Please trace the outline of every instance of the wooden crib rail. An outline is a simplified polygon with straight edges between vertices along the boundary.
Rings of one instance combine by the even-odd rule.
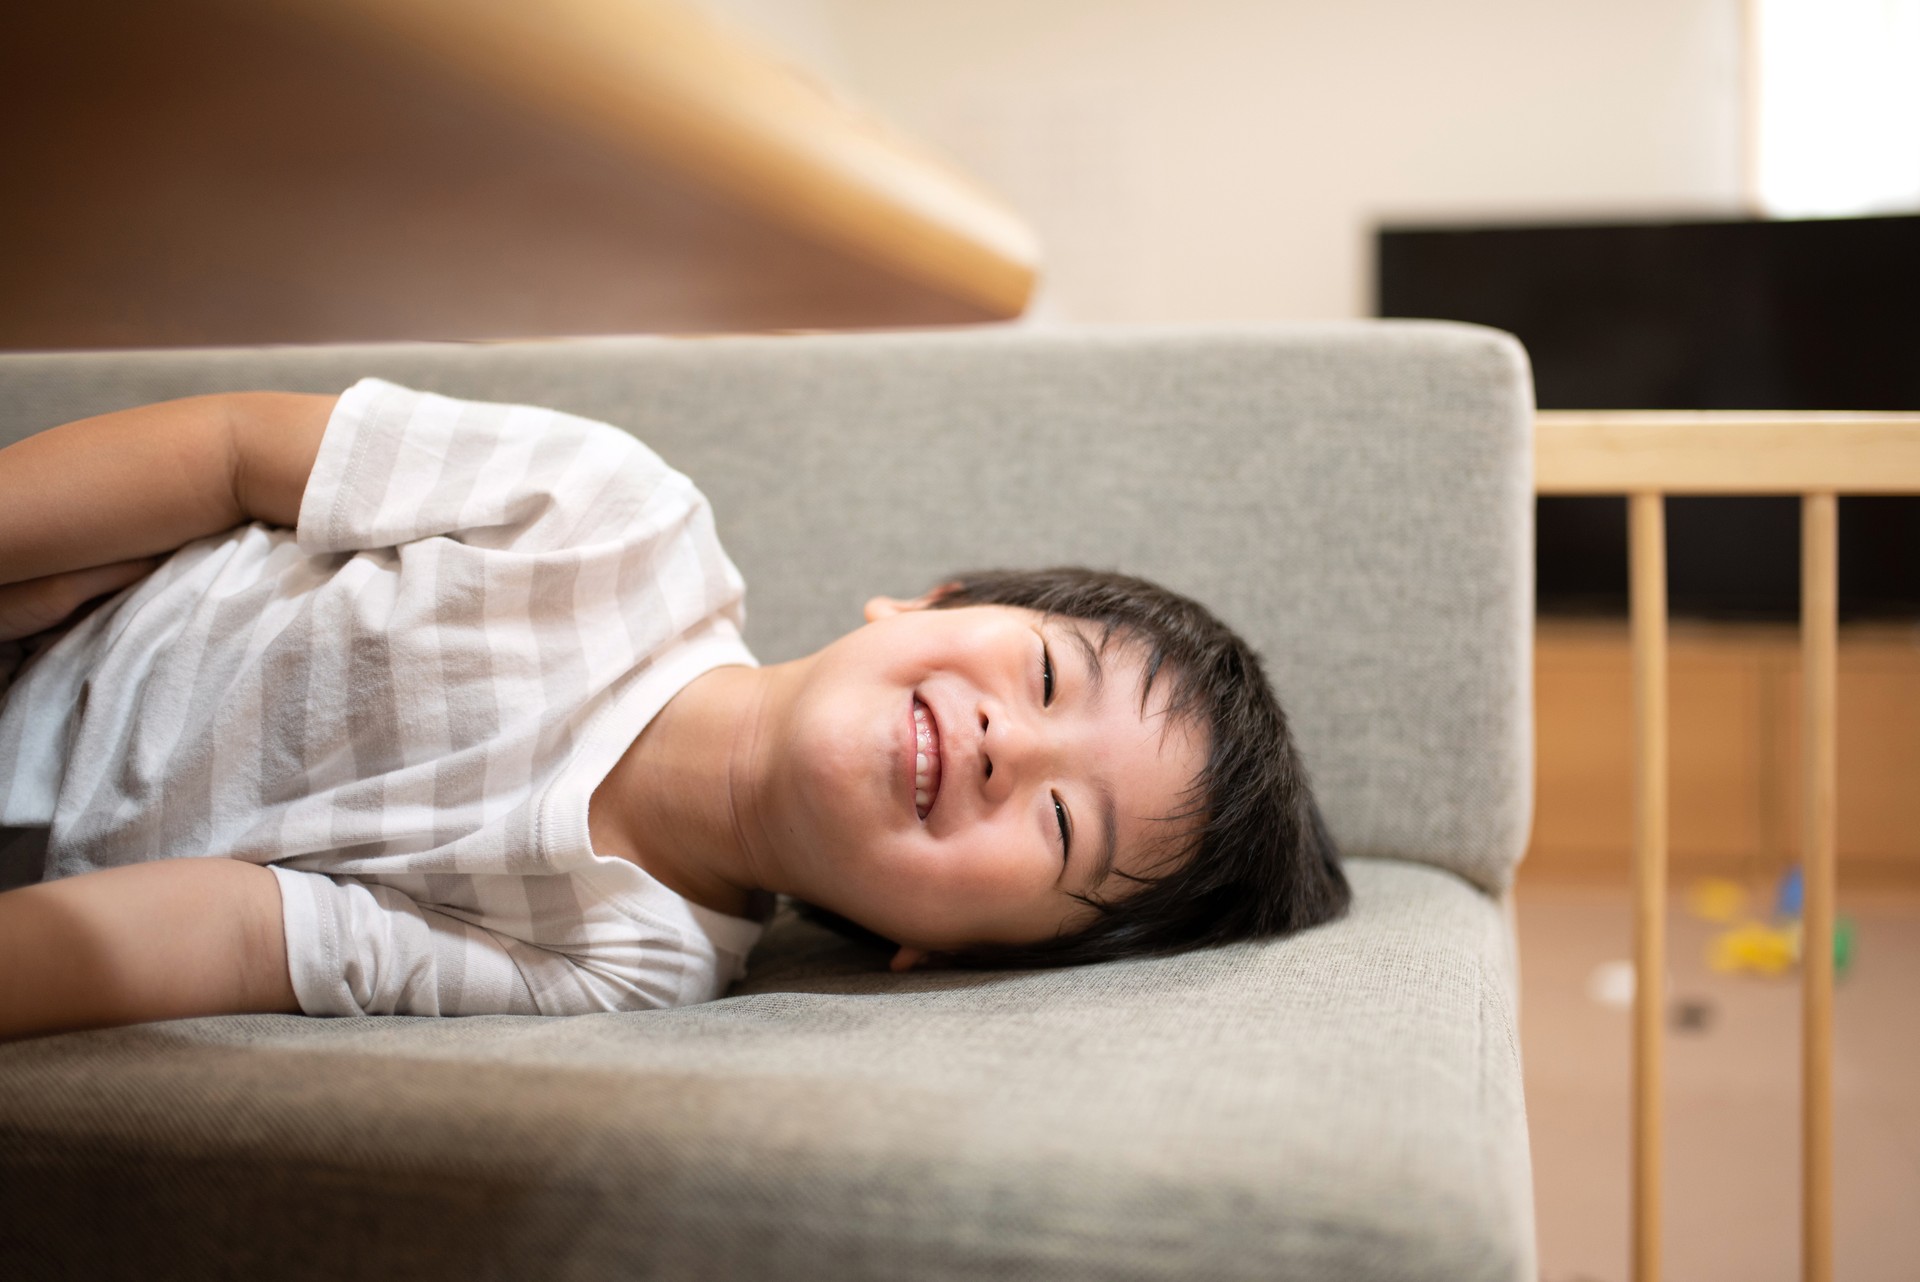
[[[1832,1277],[1832,1106],[1831,1073],[1835,828],[1835,678],[1837,599],[1837,494],[1920,494],[1920,413],[1543,411],[1536,414],[1536,491],[1540,494],[1625,494],[1629,503],[1630,606],[1633,660],[1635,817],[1633,858],[1635,958],[1632,1119],[1632,1276],[1640,1282],[1656,1282],[1660,1275],[1661,1109],[1668,813],[1664,497],[1669,494],[1799,495],[1802,502],[1802,648],[1804,677],[1803,964],[1803,1278],[1826,1282]]]

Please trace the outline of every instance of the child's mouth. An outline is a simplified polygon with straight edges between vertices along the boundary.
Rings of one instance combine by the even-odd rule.
[[[915,734],[915,759],[914,782],[916,813],[921,820],[925,820],[938,794],[941,776],[941,762],[937,724],[926,705],[916,697],[912,709]]]

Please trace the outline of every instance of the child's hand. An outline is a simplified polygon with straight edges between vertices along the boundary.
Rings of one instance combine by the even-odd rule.
[[[158,566],[162,558],[148,557],[46,576],[17,583],[0,585],[0,641],[16,640],[47,630],[67,621],[88,602],[120,590],[144,577]]]

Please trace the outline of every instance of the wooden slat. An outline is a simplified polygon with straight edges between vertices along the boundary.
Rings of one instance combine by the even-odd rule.
[[[1661,1213],[1661,1121],[1667,841],[1667,728],[1666,579],[1663,496],[1657,492],[1636,492],[1629,496],[1630,601],[1635,722],[1634,933],[1635,950],[1632,1184],[1632,1277],[1638,1282],[1656,1282],[1660,1275]]]
[[[1542,494],[1620,494],[1651,489],[1684,494],[1803,494],[1814,490],[1865,494],[1920,493],[1920,413],[1597,411],[1541,411],[1536,415],[1535,456],[1536,490]]]
[[[1803,1011],[1803,1275],[1807,1282],[1830,1282],[1832,1275],[1832,1011],[1836,804],[1837,509],[1832,493],[1809,493],[1802,502],[1802,595],[1804,808],[1802,938]]]
[[[385,39],[613,143],[626,145],[799,231],[1003,318],[1024,310],[1037,278],[1038,240],[1017,216],[937,157],[683,0],[268,0],[276,7]]]

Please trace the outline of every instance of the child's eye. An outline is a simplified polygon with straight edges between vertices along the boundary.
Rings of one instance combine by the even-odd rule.
[[[1049,650],[1043,640],[1042,654],[1043,706],[1049,706],[1053,697],[1054,685],[1054,677]]]
[[[1064,863],[1070,855],[1070,828],[1064,806],[1056,793],[1052,798],[1056,820],[1060,831]]]

